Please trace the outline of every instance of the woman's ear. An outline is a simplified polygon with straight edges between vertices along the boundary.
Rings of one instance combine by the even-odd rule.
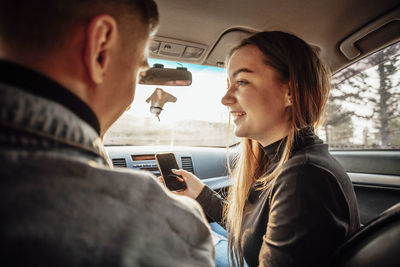
[[[291,94],[288,84],[286,84],[285,87],[285,107],[292,106],[293,102],[292,94]]]
[[[84,51],[84,60],[90,80],[94,83],[99,84],[103,82],[104,75],[110,61],[111,51],[117,43],[117,24],[114,18],[109,15],[98,15],[91,20],[87,29]]]

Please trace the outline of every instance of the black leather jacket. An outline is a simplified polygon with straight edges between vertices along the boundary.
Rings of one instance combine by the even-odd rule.
[[[262,191],[256,190],[257,182],[251,188],[245,206],[242,234],[243,254],[248,266],[286,267],[295,266],[325,266],[329,257],[342,242],[359,228],[360,224],[356,198],[351,182],[343,168],[330,154],[327,147],[314,133],[312,128],[306,128],[301,131],[295,140],[290,158],[284,165],[282,173],[277,177],[274,186],[272,180],[266,190]],[[209,218],[217,222],[221,222],[224,200],[206,186],[197,198]],[[263,148],[271,161],[268,173],[274,169],[281,153],[276,153],[280,141]]]

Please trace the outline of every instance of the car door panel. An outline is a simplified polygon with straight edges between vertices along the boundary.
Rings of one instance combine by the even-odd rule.
[[[365,224],[377,216],[388,208],[400,202],[400,153],[397,151],[331,151],[334,156],[345,168],[353,184],[357,198],[360,213],[361,223]]]

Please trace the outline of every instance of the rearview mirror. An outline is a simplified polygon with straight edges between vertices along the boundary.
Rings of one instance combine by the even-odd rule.
[[[181,67],[174,69],[170,68],[166,68],[161,64],[156,64],[151,68],[146,71],[140,73],[139,84],[152,85],[176,86],[187,86],[191,85],[192,81],[192,73],[185,68]]]

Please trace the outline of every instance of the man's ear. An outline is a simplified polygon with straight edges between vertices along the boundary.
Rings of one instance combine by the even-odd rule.
[[[98,15],[91,20],[86,32],[86,39],[84,49],[84,62],[86,66],[90,80],[98,85],[103,82],[104,75],[110,61],[111,51],[117,43],[117,24],[114,18],[109,15]]]

